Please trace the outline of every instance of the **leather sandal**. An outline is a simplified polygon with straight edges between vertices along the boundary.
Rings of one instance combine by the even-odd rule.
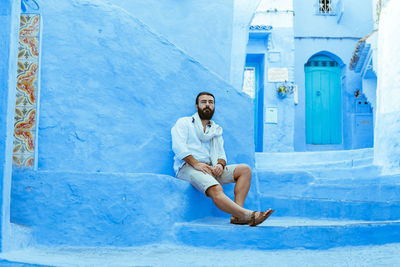
[[[258,212],[254,211],[252,212],[250,220],[248,222],[249,226],[251,226],[253,227],[258,225],[265,221],[265,220],[276,210],[270,209],[264,212],[260,212],[258,216],[256,216],[256,213]]]
[[[230,223],[233,224],[243,225],[247,225],[248,224],[248,220],[243,220],[239,218],[232,215],[230,219]]]

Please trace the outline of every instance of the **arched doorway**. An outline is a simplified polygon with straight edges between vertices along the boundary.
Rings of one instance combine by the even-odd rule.
[[[321,145],[342,144],[342,119],[341,96],[341,69],[338,63],[334,60],[326,56],[318,55],[309,59],[305,66],[306,109],[306,143],[309,144]]]

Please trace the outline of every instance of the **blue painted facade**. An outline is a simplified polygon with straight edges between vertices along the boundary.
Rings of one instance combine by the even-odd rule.
[[[357,138],[354,133],[357,129],[357,121],[358,117],[353,115],[356,113],[357,98],[353,94],[358,90],[362,91],[362,82],[359,76],[349,70],[349,64],[354,50],[358,40],[364,37],[373,30],[372,3],[365,4],[365,1],[333,1],[334,7],[332,14],[319,14],[318,9],[317,1],[307,1],[307,3],[300,1],[294,1],[295,19],[295,48],[296,58],[295,62],[296,78],[295,78],[299,93],[299,103],[296,107],[295,116],[295,151],[314,150],[347,149],[358,148],[365,146],[372,147],[371,143],[356,144]],[[305,92],[305,83],[304,66],[310,58],[316,55],[322,55],[327,56],[336,61],[339,65],[341,69],[341,100],[342,132],[342,139],[339,144],[325,145],[313,145],[306,142],[306,132],[304,128],[306,124],[305,109],[306,105]],[[367,130],[371,140],[373,132],[372,127]],[[372,123],[372,116],[369,122]]]
[[[290,5],[284,5],[276,9],[265,7],[259,7],[251,23],[247,52],[248,57],[255,56],[264,58],[262,69],[263,71],[263,82],[262,86],[263,94],[260,99],[255,99],[256,102],[261,102],[255,110],[256,115],[255,118],[257,124],[263,125],[259,131],[263,136],[262,145],[262,150],[257,150],[257,152],[264,152],[293,151],[294,146],[293,141],[294,127],[294,113],[293,94],[283,99],[279,99],[276,90],[283,82],[272,82],[269,73],[270,69],[275,68],[280,69],[285,68],[288,73],[287,81],[289,85],[294,84],[294,42],[293,19],[293,10]],[[277,110],[277,122],[269,122],[266,114],[266,110],[271,108]],[[262,105],[263,109],[258,108]]]
[[[9,222],[7,212],[11,212],[11,223],[18,226],[14,231],[17,246],[110,246],[125,247],[161,243],[170,243],[234,249],[323,248],[346,245],[362,245],[400,242],[400,194],[396,192],[398,176],[382,176],[379,167],[372,165],[373,151],[330,151],[319,154],[289,153],[294,151],[351,149],[370,146],[371,129],[357,130],[371,113],[367,91],[374,86],[363,80],[369,77],[349,70],[351,57],[358,41],[372,30],[371,8],[361,0],[340,2],[345,7],[330,15],[316,14],[316,1],[281,1],[278,8],[265,8],[256,13],[249,29],[252,14],[258,1],[253,1],[242,14],[236,9],[246,7],[246,1],[207,1],[185,2],[152,0],[144,3],[78,0],[38,1],[43,19],[42,34],[40,110],[38,119],[37,169],[13,169],[11,198],[7,196],[11,182],[11,144],[15,75],[16,43],[19,9],[19,1],[15,0],[0,14],[1,24],[10,30],[1,33],[5,40],[0,51],[9,63],[2,62],[0,81],[3,88],[10,88],[0,92],[3,103],[0,107],[0,151],[5,151],[0,158],[0,170],[3,174],[3,201],[8,201],[2,222]],[[271,227],[249,228],[227,225],[229,217],[217,209],[209,199],[194,189],[190,184],[173,177],[170,129],[179,117],[190,115],[195,112],[194,103],[196,94],[204,89],[216,95],[215,120],[223,127],[228,163],[246,163],[255,168],[250,192],[244,207],[256,210],[277,209]],[[339,67],[341,128],[340,143],[315,146],[306,142],[306,85],[305,64],[315,57],[327,57]],[[259,68],[255,101],[241,91],[239,79],[235,73],[247,65]],[[273,155],[274,161],[260,157],[257,165],[255,152],[290,152]],[[287,73],[287,81],[275,81],[273,70]],[[280,98],[277,90],[283,84],[292,91]],[[276,121],[265,113],[267,109],[277,111]],[[229,197],[233,197],[233,185],[223,187]],[[354,94],[358,89],[362,93],[359,99]],[[292,216],[306,219],[293,221]],[[240,40],[239,46],[231,43]],[[290,159],[297,154],[300,159]]]
[[[264,6],[259,7],[251,25],[262,27],[271,26],[269,31],[260,34],[260,30],[250,30],[249,41],[247,47],[247,55],[264,55],[265,59],[264,72],[264,111],[258,113],[265,113],[269,107],[276,109],[278,119],[276,123],[269,122],[268,118],[264,118],[263,141],[263,151],[269,152],[352,149],[373,146],[373,122],[372,111],[360,114],[357,104],[361,98],[354,97],[357,90],[362,93],[365,86],[365,91],[374,86],[373,80],[364,81],[360,76],[349,69],[353,53],[358,41],[373,30],[372,2],[366,5],[363,1],[356,2],[342,1],[330,1],[332,9],[330,13],[320,13],[319,8],[319,1],[285,1],[275,4],[278,8],[265,2]],[[334,110],[330,112],[325,104],[320,106],[321,110],[316,111],[316,114],[338,114],[339,118],[335,125],[336,137],[331,140],[327,133],[323,142],[314,142],[307,138],[307,132],[312,133],[313,129],[307,130],[306,124],[313,128],[314,122],[307,122],[307,106],[316,106],[314,101],[309,101],[306,97],[306,81],[305,68],[308,61],[315,56],[325,56],[337,64],[341,72],[337,81],[336,91],[340,95]],[[270,81],[269,71],[275,68],[281,68],[286,69],[288,74],[286,83],[290,87],[296,85],[294,93],[283,99],[277,98],[276,89],[285,82]],[[321,117],[321,121],[332,125]],[[327,82],[322,79],[319,83]]]
[[[376,93],[376,121],[374,141],[375,143],[375,154],[374,163],[384,166],[385,171],[389,173],[395,172],[399,172],[400,164],[400,152],[399,141],[397,137],[399,132],[400,109],[399,100],[399,85],[398,81],[400,76],[399,53],[397,49],[393,49],[398,45],[398,36],[391,33],[398,31],[398,27],[396,23],[399,13],[399,1],[382,1],[386,2],[380,16],[377,43],[377,56],[378,60],[375,61],[377,71],[378,81]],[[371,45],[374,43],[371,40]]]
[[[208,90],[215,94],[218,107],[214,118],[224,127],[227,156],[231,162],[245,162],[253,166],[253,142],[244,137],[247,133],[253,131],[252,121],[246,120],[248,112],[252,112],[250,100],[227,83],[224,79],[210,71],[201,63],[142,22],[132,13],[119,7],[101,2],[97,3],[82,2],[73,4],[68,1],[58,6],[45,2],[42,3],[42,13],[46,18],[43,25],[42,48],[42,81],[38,149],[38,169],[43,170],[63,170],[70,171],[78,169],[91,172],[144,172],[172,174],[172,155],[169,130],[179,117],[194,114],[194,99],[199,91]],[[216,28],[225,28],[232,17],[219,17],[221,24]],[[240,106],[244,113],[232,113],[232,106]],[[193,32],[193,39],[200,38],[197,32]],[[217,36],[224,44],[226,36]],[[89,20],[84,14],[92,14]],[[159,25],[165,19],[160,17]],[[171,5],[180,6],[172,1]]]
[[[14,125],[13,121],[15,104],[15,90],[16,80],[13,74],[16,72],[16,67],[17,50],[15,49],[17,41],[19,21],[18,15],[20,8],[19,1],[0,1],[0,23],[2,30],[0,33],[0,58],[2,59],[0,65],[0,145],[0,188],[1,192],[0,203],[1,210],[0,221],[0,226],[1,232],[0,239],[0,250],[3,251],[9,249],[10,237],[10,203],[12,167],[12,151],[13,131]]]
[[[246,163],[254,167],[253,116],[253,104],[250,98],[227,83],[229,78],[233,14],[233,2],[221,1],[212,6],[205,2],[197,2],[184,7],[174,1],[166,3],[170,11],[182,15],[174,16],[165,13],[165,8],[154,3],[155,9],[147,9],[140,4],[122,2],[117,6],[104,1],[63,1],[56,4],[50,1],[39,1],[43,21],[42,34],[40,109],[38,119],[37,170],[14,170],[11,222],[31,227],[35,242],[42,244],[57,244],[116,245],[125,246],[148,243],[159,240],[150,238],[144,233],[155,230],[142,228],[143,216],[135,213],[138,209],[134,205],[144,199],[142,193],[151,193],[148,189],[150,179],[159,184],[151,195],[158,196],[164,189],[165,195],[160,200],[168,205],[172,192],[183,188],[168,188],[179,182],[169,175],[173,175],[173,157],[171,146],[170,129],[179,117],[192,115],[195,111],[195,98],[198,92],[206,90],[212,92],[216,98],[215,120],[224,128],[225,148],[229,163]],[[118,203],[109,194],[119,190],[110,190],[107,180],[117,187],[126,187],[128,191],[114,196],[132,201],[127,207],[125,201]],[[256,189],[253,185],[247,204],[257,210]],[[209,200],[206,208],[200,208],[200,213],[222,214],[211,207]],[[148,206],[154,206],[153,213],[157,213],[162,207],[149,198]],[[207,41],[207,45],[196,46],[192,43],[211,39],[218,44]],[[106,213],[96,213],[104,207],[105,199],[110,199]],[[137,222],[137,231],[128,234],[132,229],[132,222]],[[182,32],[171,30],[170,25],[180,26]],[[64,204],[58,203],[57,197],[65,195]],[[157,9],[163,16],[150,17]],[[175,204],[179,206],[184,201],[177,196]],[[127,177],[119,174],[137,173],[135,177]],[[198,10],[188,17],[185,10]],[[93,221],[94,226],[83,225],[84,221]],[[91,189],[97,181],[100,185],[95,187],[104,193]],[[75,215],[64,213],[68,209],[75,210]],[[83,194],[95,202],[91,203],[83,199]],[[233,186],[227,186],[230,196],[233,192]],[[148,225],[154,225],[156,218],[151,218]],[[122,239],[112,239],[118,232]],[[81,240],[82,234],[88,237],[86,241]],[[103,236],[103,231],[109,231],[109,236]],[[58,237],[61,232],[65,233],[62,240]],[[48,201],[56,204],[49,208]],[[127,179],[134,183],[128,187]],[[165,214],[157,220],[170,216]],[[106,224],[96,225],[100,220]],[[10,49],[18,50],[14,44]],[[146,176],[139,173],[152,173]]]

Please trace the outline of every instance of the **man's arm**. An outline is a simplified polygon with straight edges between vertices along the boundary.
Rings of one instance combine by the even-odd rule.
[[[213,168],[213,175],[218,176],[222,175],[224,171],[224,169],[227,163],[226,162],[226,155],[224,149],[224,142],[222,136],[219,136],[218,139],[219,139],[218,142],[219,145],[218,150],[218,162]]]
[[[194,168],[198,170],[204,172],[202,173],[207,173],[212,175],[213,173],[213,168],[212,168],[207,164],[199,162],[191,155],[186,156],[188,157],[183,158],[183,159],[186,163],[191,165]]]
[[[180,119],[171,130],[172,140],[172,148],[176,156],[192,166],[194,168],[205,173],[212,174],[212,168],[206,164],[197,161],[191,154],[191,153],[187,147],[188,129],[186,124],[185,126],[185,121],[182,119]]]
[[[190,155],[190,151],[188,149],[186,144],[187,142],[188,134],[188,130],[183,119],[179,119],[171,130],[172,142],[172,149],[175,154],[177,158],[182,159],[189,155]]]

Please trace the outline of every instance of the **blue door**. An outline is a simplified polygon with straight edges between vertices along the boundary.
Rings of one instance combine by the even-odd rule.
[[[318,144],[322,145],[335,144],[342,144],[342,123],[341,100],[341,70],[337,62],[328,57],[322,56],[317,56],[310,59],[305,66],[306,107],[306,144]]]
[[[248,54],[246,58],[246,64],[244,72],[244,78],[243,91],[249,95],[253,99],[254,103],[254,134],[255,152],[263,152],[263,129],[264,125],[263,120],[263,106],[264,99],[263,80],[263,76],[264,56],[259,54]]]

